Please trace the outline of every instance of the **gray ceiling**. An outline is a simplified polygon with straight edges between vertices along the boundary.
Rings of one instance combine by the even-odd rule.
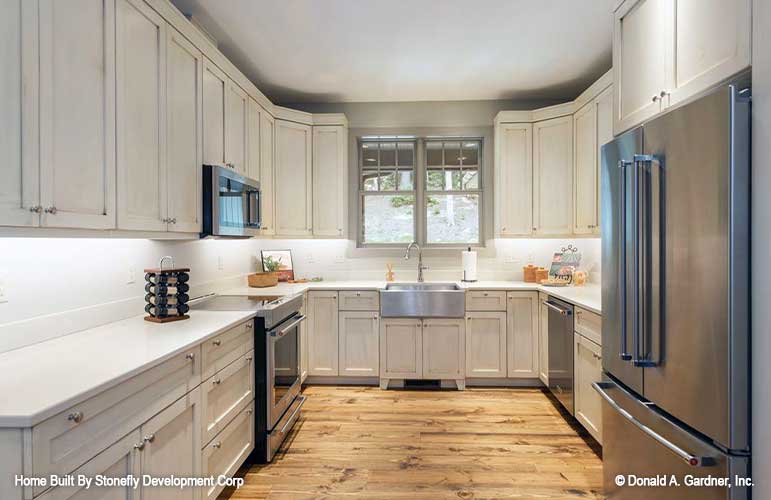
[[[171,0],[184,13],[193,15],[218,41],[220,49],[275,103],[368,102],[474,100],[572,99],[611,66],[612,0]]]

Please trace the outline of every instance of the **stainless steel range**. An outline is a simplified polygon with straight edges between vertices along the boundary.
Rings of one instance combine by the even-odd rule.
[[[297,420],[306,398],[300,394],[301,385],[300,374],[300,325],[306,318],[300,313],[303,303],[303,294],[279,298],[259,296],[214,296],[190,307],[209,310],[255,311],[255,327],[254,352],[257,363],[255,367],[255,449],[251,457],[252,462],[259,463],[270,462]]]

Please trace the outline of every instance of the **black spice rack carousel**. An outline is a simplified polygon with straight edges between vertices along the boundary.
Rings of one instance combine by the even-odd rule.
[[[149,314],[144,319],[151,322],[163,323],[188,319],[189,306],[187,304],[189,297],[187,293],[189,289],[189,268],[175,268],[172,256],[165,256],[160,260],[158,269],[144,269],[146,283],[145,288],[146,294],[145,298],[146,302],[145,311]],[[164,268],[163,264],[166,260],[170,261],[171,268]]]

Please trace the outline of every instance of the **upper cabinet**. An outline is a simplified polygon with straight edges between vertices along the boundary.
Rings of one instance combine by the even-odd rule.
[[[69,2],[41,0],[39,4],[39,96],[40,184],[41,226],[105,229],[115,228],[115,45],[115,0],[76,0]]]
[[[266,112],[261,107],[254,99],[248,98],[247,121],[247,155],[248,161],[246,167],[246,176],[259,181],[260,177],[261,149],[261,115]]]
[[[275,138],[275,122],[273,117],[267,113],[260,113],[260,167],[259,178],[261,191],[262,215],[262,234],[267,236],[275,234],[275,148],[274,142]]]
[[[313,231],[312,220],[312,126],[285,120],[275,120],[275,153],[276,171],[275,190],[276,234],[282,236],[311,236]]]
[[[564,116],[534,123],[533,125],[534,217],[533,232],[538,235],[561,235],[570,234],[572,225],[573,167],[573,116]]]
[[[533,226],[533,145],[532,136],[533,126],[529,123],[502,123],[495,126],[495,148],[496,152],[495,165],[495,230],[498,237],[531,235]]]
[[[248,98],[245,92],[233,82],[228,79],[225,89],[225,137],[224,141],[225,147],[225,164],[246,177],[248,168],[247,163],[247,147],[248,141],[247,136]]]
[[[204,164],[225,165],[225,98],[227,76],[209,60],[205,58],[203,69],[203,158]]]
[[[689,99],[749,67],[751,63],[751,0],[627,0],[618,6],[614,15],[614,34],[613,45],[615,102],[614,117],[614,132],[618,134],[642,122],[669,107]]]
[[[322,125],[313,127],[313,171],[312,175],[313,183],[313,234],[317,236],[341,238],[345,235],[346,217],[348,157],[347,152],[348,132],[347,127],[340,125]]]

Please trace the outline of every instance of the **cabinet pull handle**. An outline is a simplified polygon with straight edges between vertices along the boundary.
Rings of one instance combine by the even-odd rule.
[[[212,382],[213,385],[220,385],[222,381],[220,380],[222,379],[214,379]]]
[[[54,215],[57,213],[57,209],[55,206],[51,206],[44,209],[44,212],[49,214]]]
[[[214,340],[212,343],[214,346],[219,347],[221,344],[221,340]]]
[[[68,415],[68,421],[70,421],[76,423],[76,424],[81,422],[84,416],[82,412],[78,411],[77,412],[73,412]]]
[[[212,446],[213,448],[217,449],[221,448],[221,442],[215,442],[217,443],[213,443]]]
[[[249,356],[244,359],[248,362],[251,362],[253,358],[251,357],[253,356]]]
[[[134,449],[141,451],[145,448],[145,443],[143,442],[141,442],[134,445]]]
[[[184,357],[188,360],[193,361],[195,358],[195,354],[193,353],[189,353]]]
[[[150,443],[154,442],[155,438],[155,434],[151,434],[149,435],[144,437],[144,442],[149,443]]]

